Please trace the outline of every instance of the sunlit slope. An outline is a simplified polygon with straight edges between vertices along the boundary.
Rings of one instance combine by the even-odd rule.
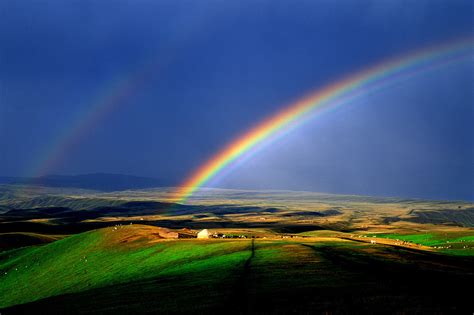
[[[301,312],[364,313],[369,311],[420,312],[431,313],[438,310],[450,313],[468,310],[471,305],[470,292],[462,286],[474,282],[474,260],[470,257],[456,257],[423,251],[337,239],[328,234],[310,238],[217,240],[164,240],[158,238],[158,228],[141,225],[129,225],[96,230],[72,236],[41,247],[20,249],[0,254],[0,294],[2,314],[21,314],[33,312],[61,314],[91,313],[124,314],[151,312],[157,313],[223,313],[243,313],[247,312],[270,313]]]
[[[368,235],[369,237],[374,236],[378,238],[397,240],[400,242],[408,242],[428,246],[438,251],[451,255],[474,256],[474,232],[463,232],[453,231],[451,232],[445,231],[442,233],[438,232],[417,234],[395,234],[397,233],[387,234],[381,233]]]
[[[160,276],[166,276],[212,270],[216,271],[216,281],[231,269],[239,267],[250,255],[249,242],[211,242],[181,241],[177,242],[167,241],[160,242],[154,227],[136,225],[108,228],[79,234],[41,247],[3,253],[0,257],[0,307],[28,302],[55,295],[78,292],[95,288]]]

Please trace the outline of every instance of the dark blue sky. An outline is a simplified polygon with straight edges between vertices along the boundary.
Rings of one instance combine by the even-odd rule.
[[[431,44],[474,34],[474,4],[470,0],[368,1],[190,1],[85,1],[34,1],[2,0],[0,6],[0,175],[19,176],[34,175],[40,161],[55,144],[123,80],[140,82],[112,111],[87,131],[49,172],[59,174],[108,172],[151,176],[177,183],[226,143],[273,112],[311,90],[386,58]],[[456,199],[474,199],[474,129],[473,67],[471,61],[431,72],[379,94],[369,96],[346,108],[313,121],[261,153],[217,184],[223,187],[256,188],[283,188],[341,193]]]

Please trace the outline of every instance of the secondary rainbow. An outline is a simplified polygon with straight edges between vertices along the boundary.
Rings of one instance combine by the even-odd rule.
[[[301,124],[309,116],[313,116],[321,109],[331,108],[342,104],[346,104],[355,97],[382,86],[387,83],[436,64],[445,63],[470,53],[474,45],[473,38],[469,38],[422,49],[375,65],[364,70],[348,76],[337,82],[330,84],[287,106],[275,114],[266,119],[231,142],[194,171],[174,192],[172,199],[177,202],[185,202],[194,192],[214,178],[251,150],[288,128],[293,129]]]
[[[171,55],[159,55],[158,57],[141,63],[139,67],[127,72],[121,74],[117,74],[115,78],[108,83],[106,88],[102,89],[99,94],[87,107],[89,108],[86,112],[78,114],[78,117],[68,125],[65,131],[60,133],[58,137],[44,152],[42,158],[37,158],[34,165],[26,172],[25,176],[29,176],[38,177],[50,174],[58,165],[62,163],[65,159],[84,138],[121,105],[132,98],[152,76],[156,77],[161,67],[165,66],[171,59]]]

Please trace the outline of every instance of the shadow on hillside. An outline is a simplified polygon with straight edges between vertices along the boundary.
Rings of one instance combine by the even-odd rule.
[[[365,251],[359,247],[335,246],[319,246],[299,244],[311,250],[302,257],[294,256],[284,264],[274,263],[273,259],[255,264],[252,261],[222,278],[216,278],[216,272],[186,273],[172,277],[156,277],[103,287],[73,294],[62,295],[4,309],[5,314],[43,313],[48,314],[83,314],[182,313],[190,314],[219,313],[242,314],[246,313],[273,314],[301,313],[308,314],[366,314],[370,313],[405,314],[447,314],[472,312],[471,292],[463,286],[473,282],[472,259],[445,256],[429,253],[420,253],[385,247]],[[243,281],[243,285],[236,290],[236,284]],[[257,245],[256,258],[260,254]]]
[[[260,213],[274,213],[279,211],[279,209],[262,207],[248,206],[219,205],[207,206],[200,206],[184,205],[168,203],[148,201],[133,201],[131,202],[126,202],[118,206],[97,207],[89,210],[75,210],[65,207],[44,207],[28,209],[16,209],[10,210],[0,216],[0,221],[7,222],[32,220],[33,219],[48,219],[54,223],[69,224],[104,217],[131,217],[136,216],[159,215],[172,216],[193,214],[202,215],[210,214],[215,216],[233,214]]]
[[[100,207],[89,210],[75,210],[65,207],[48,207],[28,209],[14,209],[0,215],[0,233],[15,232],[30,232],[44,234],[74,234],[100,228],[122,224],[143,224],[171,228],[213,229],[222,228],[259,228],[268,229],[280,233],[297,233],[322,229],[318,224],[301,224],[278,222],[257,222],[233,221],[225,219],[225,215],[234,214],[246,214],[252,216],[262,214],[273,214],[281,211],[276,208],[249,206],[222,205],[204,206],[194,206],[148,201],[133,201],[124,203],[118,206]],[[295,212],[295,216],[304,215],[322,217],[341,214],[336,209],[322,212]],[[170,219],[152,220],[145,220],[148,215],[162,215]],[[123,220],[84,222],[101,218],[117,218],[118,216]],[[192,219],[176,219],[172,217],[182,215],[193,215]],[[47,222],[31,222],[38,219],[47,219]],[[284,217],[291,217],[291,214],[285,213]],[[198,220],[209,217],[213,220]],[[146,217],[144,219],[136,220],[140,216]],[[134,216],[133,220],[126,219]]]

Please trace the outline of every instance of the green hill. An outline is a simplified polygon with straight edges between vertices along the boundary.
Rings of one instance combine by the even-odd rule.
[[[470,310],[470,291],[463,288],[474,281],[473,257],[455,257],[433,253],[343,240],[328,237],[287,239],[242,239],[236,240],[214,239],[206,240],[188,239],[170,240],[159,238],[159,228],[142,225],[127,225],[110,227],[74,235],[46,245],[12,250],[0,254],[0,307],[5,314],[44,313],[50,314],[129,313],[159,312],[163,313],[189,313],[222,312],[234,313],[257,312],[262,313],[315,312],[350,313],[389,309],[395,312],[454,312]]]
[[[119,226],[79,234],[44,246],[3,253],[0,257],[0,285],[1,307],[28,302],[43,298],[60,294],[71,293],[152,277],[197,272],[212,268],[225,269],[236,267],[244,262],[250,255],[249,242],[213,242],[209,245],[205,241],[198,244],[192,241],[166,242],[152,243],[160,238],[154,234],[156,228],[145,226]]]

